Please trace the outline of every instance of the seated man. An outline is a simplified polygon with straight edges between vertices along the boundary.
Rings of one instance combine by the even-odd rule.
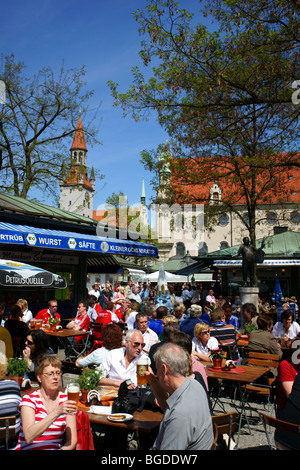
[[[58,305],[56,300],[49,300],[48,305],[48,309],[44,309],[39,311],[35,317],[35,319],[42,319],[44,327],[47,323],[48,324],[50,317],[57,318],[59,319],[58,325],[60,322],[60,316],[58,312],[57,311]]]
[[[165,398],[160,393],[156,395],[157,388],[152,377],[149,378],[149,382],[153,391],[159,402],[161,407],[164,411],[164,416],[160,424],[159,432],[153,446],[153,450],[209,450],[213,442],[213,430],[210,410],[205,389],[197,380],[189,377],[190,370],[189,357],[185,350],[176,344],[166,343],[155,352],[155,360],[156,364],[158,381],[160,386],[165,393]]]
[[[238,349],[236,343],[237,333],[233,325],[227,325],[226,322],[225,314],[224,310],[219,307],[212,311],[212,326],[210,329],[210,333],[211,337],[215,337],[218,341],[221,348],[224,346],[232,346],[233,352],[232,359],[235,361],[239,359]]]
[[[137,330],[129,330],[126,335],[125,342],[125,347],[114,349],[107,354],[102,363],[101,369],[104,370],[104,376],[100,380],[98,384],[119,387],[122,382],[128,379],[131,379],[133,383],[130,387],[132,389],[136,388],[137,384],[137,359],[142,356],[147,358],[147,359],[150,364],[150,361],[146,355],[141,352],[145,345],[143,337],[141,332]]]
[[[77,314],[74,320],[70,321],[66,326],[66,328],[70,329],[74,329],[80,331],[85,330],[83,331],[88,331],[90,326],[90,319],[88,315],[88,309],[89,305],[87,301],[83,301],[79,302],[78,307]],[[77,343],[81,342],[82,338],[81,336],[75,336]]]

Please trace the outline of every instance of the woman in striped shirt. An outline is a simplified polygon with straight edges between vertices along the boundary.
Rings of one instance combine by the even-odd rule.
[[[75,449],[77,441],[76,420],[76,402],[67,399],[67,395],[59,390],[61,380],[61,360],[55,355],[48,355],[41,358],[36,367],[36,373],[37,379],[40,385],[40,389],[24,396],[20,405],[21,409],[21,428],[18,441],[17,450],[71,450]]]

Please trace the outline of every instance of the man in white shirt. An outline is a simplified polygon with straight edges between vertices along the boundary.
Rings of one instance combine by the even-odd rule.
[[[152,345],[159,342],[158,337],[158,335],[152,330],[148,327],[148,318],[146,314],[142,312],[137,314],[135,319],[137,327],[137,328],[142,334],[144,339],[145,347],[143,348],[143,352],[147,354],[147,356]]]
[[[139,303],[140,304],[142,303],[142,299],[139,293],[139,289],[136,287],[134,287],[132,291],[132,293],[129,297],[130,300],[133,300]]]
[[[119,387],[121,383],[128,379],[131,379],[133,383],[129,388],[134,389],[137,385],[137,369],[136,365],[137,359],[141,356],[147,357],[142,351],[145,345],[143,337],[141,332],[137,330],[131,330],[126,334],[125,343],[125,348],[118,348],[110,351],[102,363],[101,368],[104,372],[105,377],[101,378],[98,385],[106,385]]]

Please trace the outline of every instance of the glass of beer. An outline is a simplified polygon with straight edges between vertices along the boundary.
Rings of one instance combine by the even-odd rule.
[[[139,388],[146,388],[147,384],[147,376],[144,372],[148,371],[148,358],[146,357],[143,358],[139,358],[137,361],[137,384]]]
[[[80,389],[79,384],[75,383],[69,383],[67,386],[68,401],[69,400],[75,401],[78,406],[80,391]]]

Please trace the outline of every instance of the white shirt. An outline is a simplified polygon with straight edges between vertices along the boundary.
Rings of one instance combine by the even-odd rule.
[[[300,332],[300,327],[298,323],[296,322],[292,322],[292,323],[288,331],[287,337],[288,335],[289,339],[291,339],[295,338]],[[286,334],[282,322],[277,322],[274,326],[272,332],[272,333],[275,337],[279,337],[287,335]]]
[[[95,364],[98,366],[100,366],[105,358],[109,352],[109,350],[104,347],[100,347],[102,348],[98,348],[88,355],[84,357],[78,361],[81,367],[86,367],[91,364]]]
[[[208,354],[210,350],[212,350],[217,349],[219,344],[217,339],[214,337],[210,337],[208,341],[204,347],[200,340],[199,343],[194,336],[193,338],[192,343],[192,350],[197,352],[201,354]]]
[[[129,297],[130,300],[134,300],[139,303],[142,303],[142,300],[138,292],[138,294],[131,293]]]
[[[129,330],[134,329],[134,325],[136,317],[136,316],[138,312],[132,311],[134,312],[131,312],[125,321],[127,325],[128,329]]]
[[[152,329],[148,328],[147,329],[144,333],[142,333],[145,345],[145,346],[143,349],[144,352],[148,354],[151,346],[159,341],[158,339],[158,335]]]
[[[27,309],[28,310],[25,310],[22,317],[22,322],[23,320],[26,324],[30,324],[28,323],[33,319],[33,315],[31,311]]]
[[[96,297],[98,301],[99,295],[100,297],[100,292],[95,290],[96,289],[92,289],[87,293],[90,295],[92,295]]]
[[[103,377],[107,377],[108,379],[125,381],[123,380],[131,379],[133,383],[137,386],[137,369],[136,365],[137,359],[141,357],[146,357],[150,366],[150,361],[147,355],[141,353],[138,357],[133,359],[126,369],[124,354],[125,354],[125,348],[118,348],[110,351],[109,352],[104,359],[100,367],[103,372]]]

